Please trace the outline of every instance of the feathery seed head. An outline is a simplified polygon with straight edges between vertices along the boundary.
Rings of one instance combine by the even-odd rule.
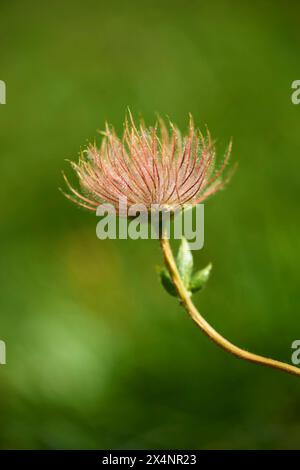
[[[70,163],[78,176],[81,189],[77,191],[64,176],[70,191],[66,196],[77,204],[92,211],[96,211],[97,207],[104,202],[110,202],[118,212],[120,199],[126,198],[129,207],[134,204],[144,205],[146,211],[151,211],[155,205],[160,210],[173,212],[182,207],[193,206],[203,201],[223,187],[229,178],[228,174],[224,176],[226,166],[230,157],[231,143],[220,165],[216,165],[215,148],[208,129],[205,136],[195,128],[191,115],[187,135],[183,138],[177,127],[169,121],[168,127],[160,117],[155,126],[147,128],[142,120],[137,127],[129,111],[129,117],[125,119],[123,137],[120,139],[112,128],[106,124],[100,148],[90,144],[86,150],[82,152],[78,163]]]

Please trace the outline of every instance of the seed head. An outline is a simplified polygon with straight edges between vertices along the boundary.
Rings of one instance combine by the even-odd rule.
[[[177,127],[170,122],[166,124],[160,117],[154,127],[146,127],[142,120],[137,127],[129,111],[129,117],[125,119],[124,130],[122,138],[118,137],[113,128],[106,124],[105,130],[102,134],[102,141],[99,149],[95,144],[90,144],[86,150],[81,153],[78,163],[70,162],[79,179],[80,190],[75,189],[64,175],[70,193],[65,195],[76,204],[92,211],[96,211],[97,207],[104,202],[109,202],[118,210],[120,198],[127,198],[128,206],[135,204],[143,205],[147,211],[151,211],[154,204],[159,206],[160,210],[173,211],[181,207],[195,206],[222,188],[231,175],[224,171],[230,157],[231,143],[220,164],[216,165],[215,147],[208,130],[205,135],[195,128],[192,117],[190,117],[187,135],[183,138]]]

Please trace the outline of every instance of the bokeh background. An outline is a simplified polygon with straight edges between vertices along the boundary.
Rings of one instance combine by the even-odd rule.
[[[140,112],[151,125],[157,112],[168,116],[184,130],[190,111],[201,128],[207,124],[216,140],[220,155],[232,136],[234,144],[233,157],[239,161],[239,168],[229,186],[206,204],[205,247],[194,255],[199,268],[212,260],[214,268],[208,288],[194,299],[208,320],[228,338],[249,350],[291,362],[291,341],[300,338],[299,285],[299,197],[300,107],[291,104],[291,83],[299,77],[299,2],[276,1],[115,1],[0,1],[0,79],[7,83],[7,104],[0,107],[1,211],[0,337],[7,344],[7,364],[0,366],[0,447],[26,449],[168,448],[225,449],[261,449],[300,448],[300,381],[294,377],[236,360],[211,344],[160,286],[155,268],[162,262],[157,241],[99,241],[95,234],[97,217],[70,204],[57,189],[63,185],[61,170],[71,173],[65,159],[76,159],[81,148],[94,137],[107,119],[120,132],[127,104],[137,116]]]

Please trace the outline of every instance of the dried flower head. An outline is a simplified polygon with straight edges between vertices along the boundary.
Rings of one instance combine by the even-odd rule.
[[[122,140],[117,136],[113,128],[106,125],[100,148],[90,144],[87,149],[81,153],[79,163],[70,162],[79,178],[81,190],[77,191],[64,176],[71,193],[65,195],[77,204],[92,211],[96,211],[97,207],[104,202],[110,202],[118,210],[120,198],[127,198],[128,206],[135,204],[142,204],[149,212],[155,205],[159,205],[160,210],[174,211],[180,207],[194,206],[221,189],[229,178],[228,173],[224,178],[224,171],[230,157],[231,143],[220,165],[216,165],[215,147],[209,132],[204,136],[199,130],[195,129],[191,116],[187,136],[182,137],[180,131],[170,121],[168,128],[163,119],[158,119],[156,126],[147,128],[142,120],[137,127],[129,111],[129,119],[126,116]]]

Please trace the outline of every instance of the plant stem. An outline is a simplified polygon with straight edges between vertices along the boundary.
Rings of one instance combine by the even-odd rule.
[[[177,293],[182,305],[193,320],[202,331],[217,345],[238,358],[248,361],[284,371],[291,374],[300,376],[300,368],[290,365],[289,364],[268,358],[249,352],[236,346],[219,334],[201,315],[193,303],[189,294],[184,285],[177,268],[176,264],[170,245],[169,241],[166,237],[162,236],[160,238],[160,243],[164,258],[165,263],[177,292]]]

